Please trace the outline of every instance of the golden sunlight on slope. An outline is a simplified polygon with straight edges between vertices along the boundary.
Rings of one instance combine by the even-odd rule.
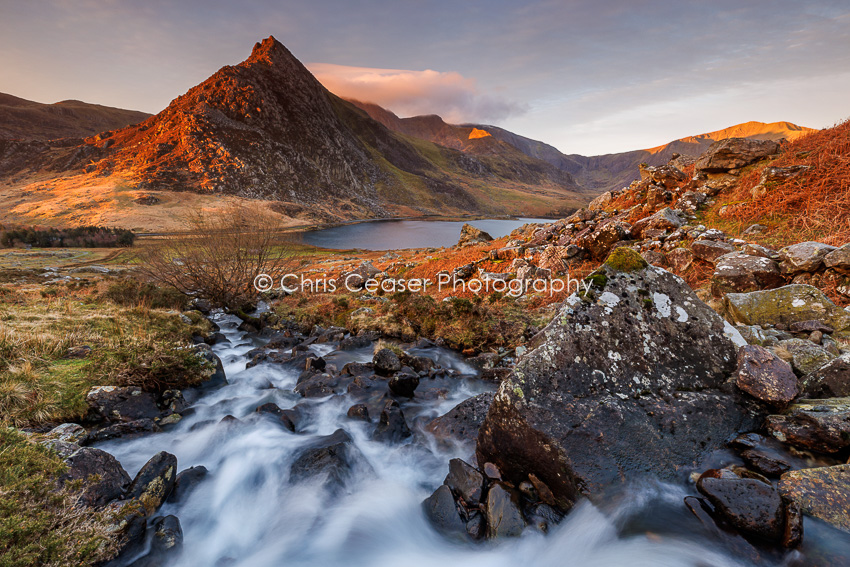
[[[491,134],[484,130],[476,128],[472,128],[472,130],[469,135],[468,139],[476,139],[483,138],[491,136]]]
[[[806,134],[817,131],[816,129],[804,127],[788,122],[763,123],[755,121],[751,121],[720,130],[699,135],[686,137],[675,141],[693,144],[703,144],[730,138],[755,138],[761,140],[770,140],[777,141],[784,138],[789,141],[793,141]],[[667,148],[671,144],[666,144],[656,147],[645,150],[654,154]]]

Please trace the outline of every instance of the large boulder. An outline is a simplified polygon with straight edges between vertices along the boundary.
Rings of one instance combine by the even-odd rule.
[[[467,223],[462,226],[459,240],[457,246],[461,247],[469,245],[485,243],[493,240],[492,236],[486,232]]]
[[[695,165],[696,171],[707,173],[724,173],[742,168],[777,153],[779,149],[779,143],[772,141],[762,141],[743,138],[727,138],[713,143],[698,159]]]
[[[356,467],[363,460],[363,456],[354,444],[352,439],[343,429],[339,429],[332,434],[317,438],[301,450],[291,466],[290,477],[292,482],[302,482],[320,478],[324,486],[335,492],[341,489],[348,481]]]
[[[742,293],[731,293],[725,296],[725,304],[727,312],[734,321],[741,324],[766,326],[778,324],[788,325],[799,322],[818,320],[830,326],[838,332],[850,330],[850,314],[830,301],[825,294],[813,286],[800,284],[792,284],[775,289]]]
[[[130,478],[116,458],[103,450],[89,447],[82,447],[65,459],[68,468],[59,480],[63,482],[81,480],[83,484],[80,499],[83,504],[90,506],[101,506],[124,495],[125,491],[131,482]]]
[[[667,189],[671,189],[678,186],[688,179],[685,173],[673,165],[663,165],[659,166],[640,166],[640,175],[642,180],[649,179],[650,181]]]
[[[488,412],[494,397],[493,393],[487,392],[467,399],[445,414],[434,419],[424,426],[424,430],[435,438],[438,443],[443,446],[458,443],[473,443],[477,440],[480,428]]]
[[[767,404],[782,410],[799,395],[800,391],[798,380],[790,365],[768,350],[758,345],[747,345],[740,348],[738,355],[738,370],[736,380],[737,385],[741,390]]]
[[[785,497],[799,504],[804,514],[820,519],[846,532],[850,532],[850,465],[844,465],[790,471],[782,475],[778,487],[781,494]]]
[[[610,484],[646,476],[670,480],[681,478],[699,460],[742,430],[756,427],[756,416],[738,393],[724,389],[724,384],[736,368],[736,344],[745,344],[739,334],[696,296],[681,279],[661,269],[650,266],[634,251],[619,247],[590,279],[596,285],[590,293],[570,296],[551,323],[531,342],[532,349],[520,359],[512,375],[503,381],[480,431],[477,448],[478,463],[494,462],[505,479],[518,485],[532,473],[551,489],[561,508],[568,508],[579,495],[593,493]]]
[[[92,421],[121,422],[129,422],[144,419],[152,419],[158,417],[161,413],[152,394],[143,391],[138,387],[99,386],[93,388],[87,393],[86,400],[89,407],[87,418]]]

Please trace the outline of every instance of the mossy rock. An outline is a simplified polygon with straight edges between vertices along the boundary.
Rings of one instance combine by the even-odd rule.
[[[646,269],[649,265],[641,255],[633,249],[625,247],[621,247],[615,249],[609,256],[603,265],[613,270],[620,272],[634,272]]]

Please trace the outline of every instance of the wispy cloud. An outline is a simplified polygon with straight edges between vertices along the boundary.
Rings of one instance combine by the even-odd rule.
[[[465,77],[456,72],[440,72],[428,69],[423,71],[345,66],[326,63],[314,63],[306,65],[326,88],[339,96],[377,104],[389,109],[402,116],[409,116],[425,114],[439,114],[449,122],[496,121],[526,112],[526,106],[479,91],[475,79]]]

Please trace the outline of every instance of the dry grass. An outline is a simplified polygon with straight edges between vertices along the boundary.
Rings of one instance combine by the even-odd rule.
[[[850,241],[850,119],[833,127],[803,136],[785,146],[780,157],[768,165],[776,167],[804,165],[812,168],[787,181],[771,184],[764,196],[754,198],[751,191],[759,182],[762,169],[755,169],[744,176],[733,191],[706,218],[737,234],[751,224],[758,223],[767,225],[771,230],[769,234],[773,241],[780,244],[810,240],[815,240],[834,245],[842,245]]]

